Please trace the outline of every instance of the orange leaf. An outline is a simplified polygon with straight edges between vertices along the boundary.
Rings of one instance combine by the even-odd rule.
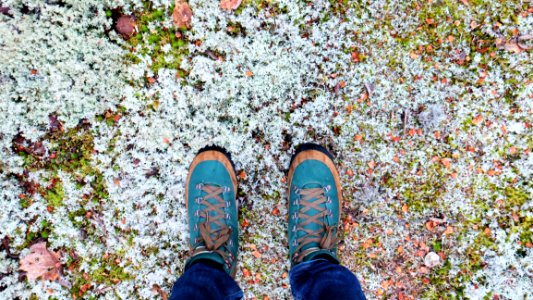
[[[484,229],[484,234],[487,236],[491,236],[492,234],[491,229],[488,227]]]
[[[179,27],[183,27],[190,28],[193,13],[188,3],[185,2],[185,0],[175,0],[175,7],[173,13],[173,21],[175,26]]]
[[[251,275],[251,273],[248,269],[244,268],[243,267],[242,273],[243,271],[243,276],[246,277],[252,276]]]
[[[244,180],[246,178],[246,174],[244,170],[242,170],[239,174],[239,178],[242,180]]]
[[[425,225],[428,230],[429,231],[433,231],[433,230],[435,226],[433,221],[427,221]]]
[[[246,77],[250,77],[253,76],[253,72],[248,70],[248,71],[245,72]]]
[[[444,234],[449,235],[453,234],[454,231],[452,226],[447,226],[445,232],[444,230]]]
[[[479,125],[483,120],[483,116],[479,115],[475,117],[472,121],[473,124],[475,125]]]
[[[221,0],[219,5],[221,9],[229,10],[233,10],[237,9],[240,5],[242,1],[243,0]]]
[[[272,214],[276,216],[279,215],[280,211],[278,207],[277,206],[273,209]]]
[[[39,278],[43,280],[49,280],[54,281],[59,278],[60,274],[61,263],[59,261],[60,256],[57,252],[49,251],[46,247],[46,242],[41,242],[30,246],[30,254],[29,254],[20,260],[20,270],[25,271],[27,276],[28,280],[33,281]]]
[[[363,136],[359,134],[354,137],[355,141],[361,141],[363,138]]]
[[[451,165],[451,160],[448,158],[443,158],[442,157],[441,162],[444,166],[445,168],[449,169]]]

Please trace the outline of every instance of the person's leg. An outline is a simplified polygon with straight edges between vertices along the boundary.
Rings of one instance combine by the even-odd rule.
[[[340,209],[342,205],[342,191],[338,172],[333,161],[333,156],[324,148],[315,144],[304,144],[299,147],[291,160],[288,177],[289,211],[288,233],[289,239],[289,253],[292,266],[290,278],[293,296],[297,299],[365,299],[358,281],[354,274],[344,267],[340,266],[336,254],[338,238],[338,229],[340,222]]]
[[[177,300],[186,299],[195,300],[218,299],[225,299],[230,300],[243,298],[243,292],[231,276],[224,271],[222,265],[216,265],[208,261],[198,261],[189,267],[181,277],[175,283],[171,293],[170,300]]]
[[[363,293],[359,282],[354,274],[345,267],[329,261],[325,259],[315,259],[309,261],[303,262],[293,267],[290,271],[290,281],[292,294],[295,300],[305,299],[306,300],[330,299],[341,300],[361,300],[366,299]]]
[[[222,148],[214,147],[206,147],[199,152],[190,165],[185,187],[185,202],[187,207],[190,237],[189,241],[192,253],[185,267],[185,273],[178,280],[174,286],[171,295],[171,299],[237,299],[242,298],[242,292],[232,277],[235,277],[238,252],[238,219],[236,198],[237,188],[236,176],[231,158]]]

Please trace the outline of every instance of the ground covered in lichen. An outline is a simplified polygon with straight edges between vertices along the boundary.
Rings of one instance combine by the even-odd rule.
[[[527,1],[441,0],[416,1],[368,0],[244,0],[236,10],[222,10],[216,0],[188,0],[193,15],[190,28],[175,26],[173,19],[174,1],[108,0],[0,0],[0,299],[131,299],[166,298],[176,278],[181,274],[188,254],[184,183],[188,166],[197,150],[207,145],[217,144],[231,151],[239,176],[240,261],[236,278],[248,299],[290,299],[287,229],[286,169],[296,145],[310,140],[326,146],[336,157],[345,190],[339,255],[343,264],[357,274],[368,299],[531,299],[533,282],[532,122],[533,74],[531,44],[533,29],[533,9]],[[43,242],[60,257],[59,278],[31,281],[19,265],[31,246]],[[132,16],[133,34],[117,34],[117,19],[124,15]]]

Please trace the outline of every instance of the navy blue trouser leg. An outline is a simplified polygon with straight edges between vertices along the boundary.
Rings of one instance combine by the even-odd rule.
[[[359,282],[355,275],[350,270],[343,266],[331,262],[325,259],[317,259],[298,264],[290,270],[290,281],[292,293],[295,300],[315,300],[324,299],[347,300],[361,300],[366,299],[363,293]]]
[[[210,265],[199,262],[198,263],[192,264],[177,281],[174,285],[171,293],[170,300],[220,300],[226,300],[243,299],[243,292],[231,276],[224,271],[220,269]]]
[[[349,270],[341,265],[335,264],[324,259],[319,259],[301,263],[292,268],[290,272],[290,279],[292,294],[296,300],[318,300],[322,299],[349,300],[359,300],[366,299],[363,293],[360,285],[355,275]],[[192,265],[178,280],[173,287],[170,300],[177,300],[181,299],[194,300],[242,299],[244,294],[232,277],[222,270],[212,266],[199,262]]]

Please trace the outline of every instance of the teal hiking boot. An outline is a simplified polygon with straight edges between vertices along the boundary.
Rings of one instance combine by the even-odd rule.
[[[237,181],[233,163],[229,155],[220,147],[206,147],[199,152],[191,164],[186,182],[185,197],[188,215],[190,235],[191,257],[186,264],[186,268],[196,261],[201,260],[209,260],[222,265],[224,270],[235,278],[238,250],[238,216],[236,199],[237,187]]]
[[[340,221],[340,209],[342,201],[342,194],[338,172],[334,164],[332,156],[325,148],[315,144],[302,144],[296,151],[291,160],[288,177],[289,213],[289,252],[292,265],[318,258],[324,258],[339,264],[336,254],[336,248],[338,240],[338,228]]]

